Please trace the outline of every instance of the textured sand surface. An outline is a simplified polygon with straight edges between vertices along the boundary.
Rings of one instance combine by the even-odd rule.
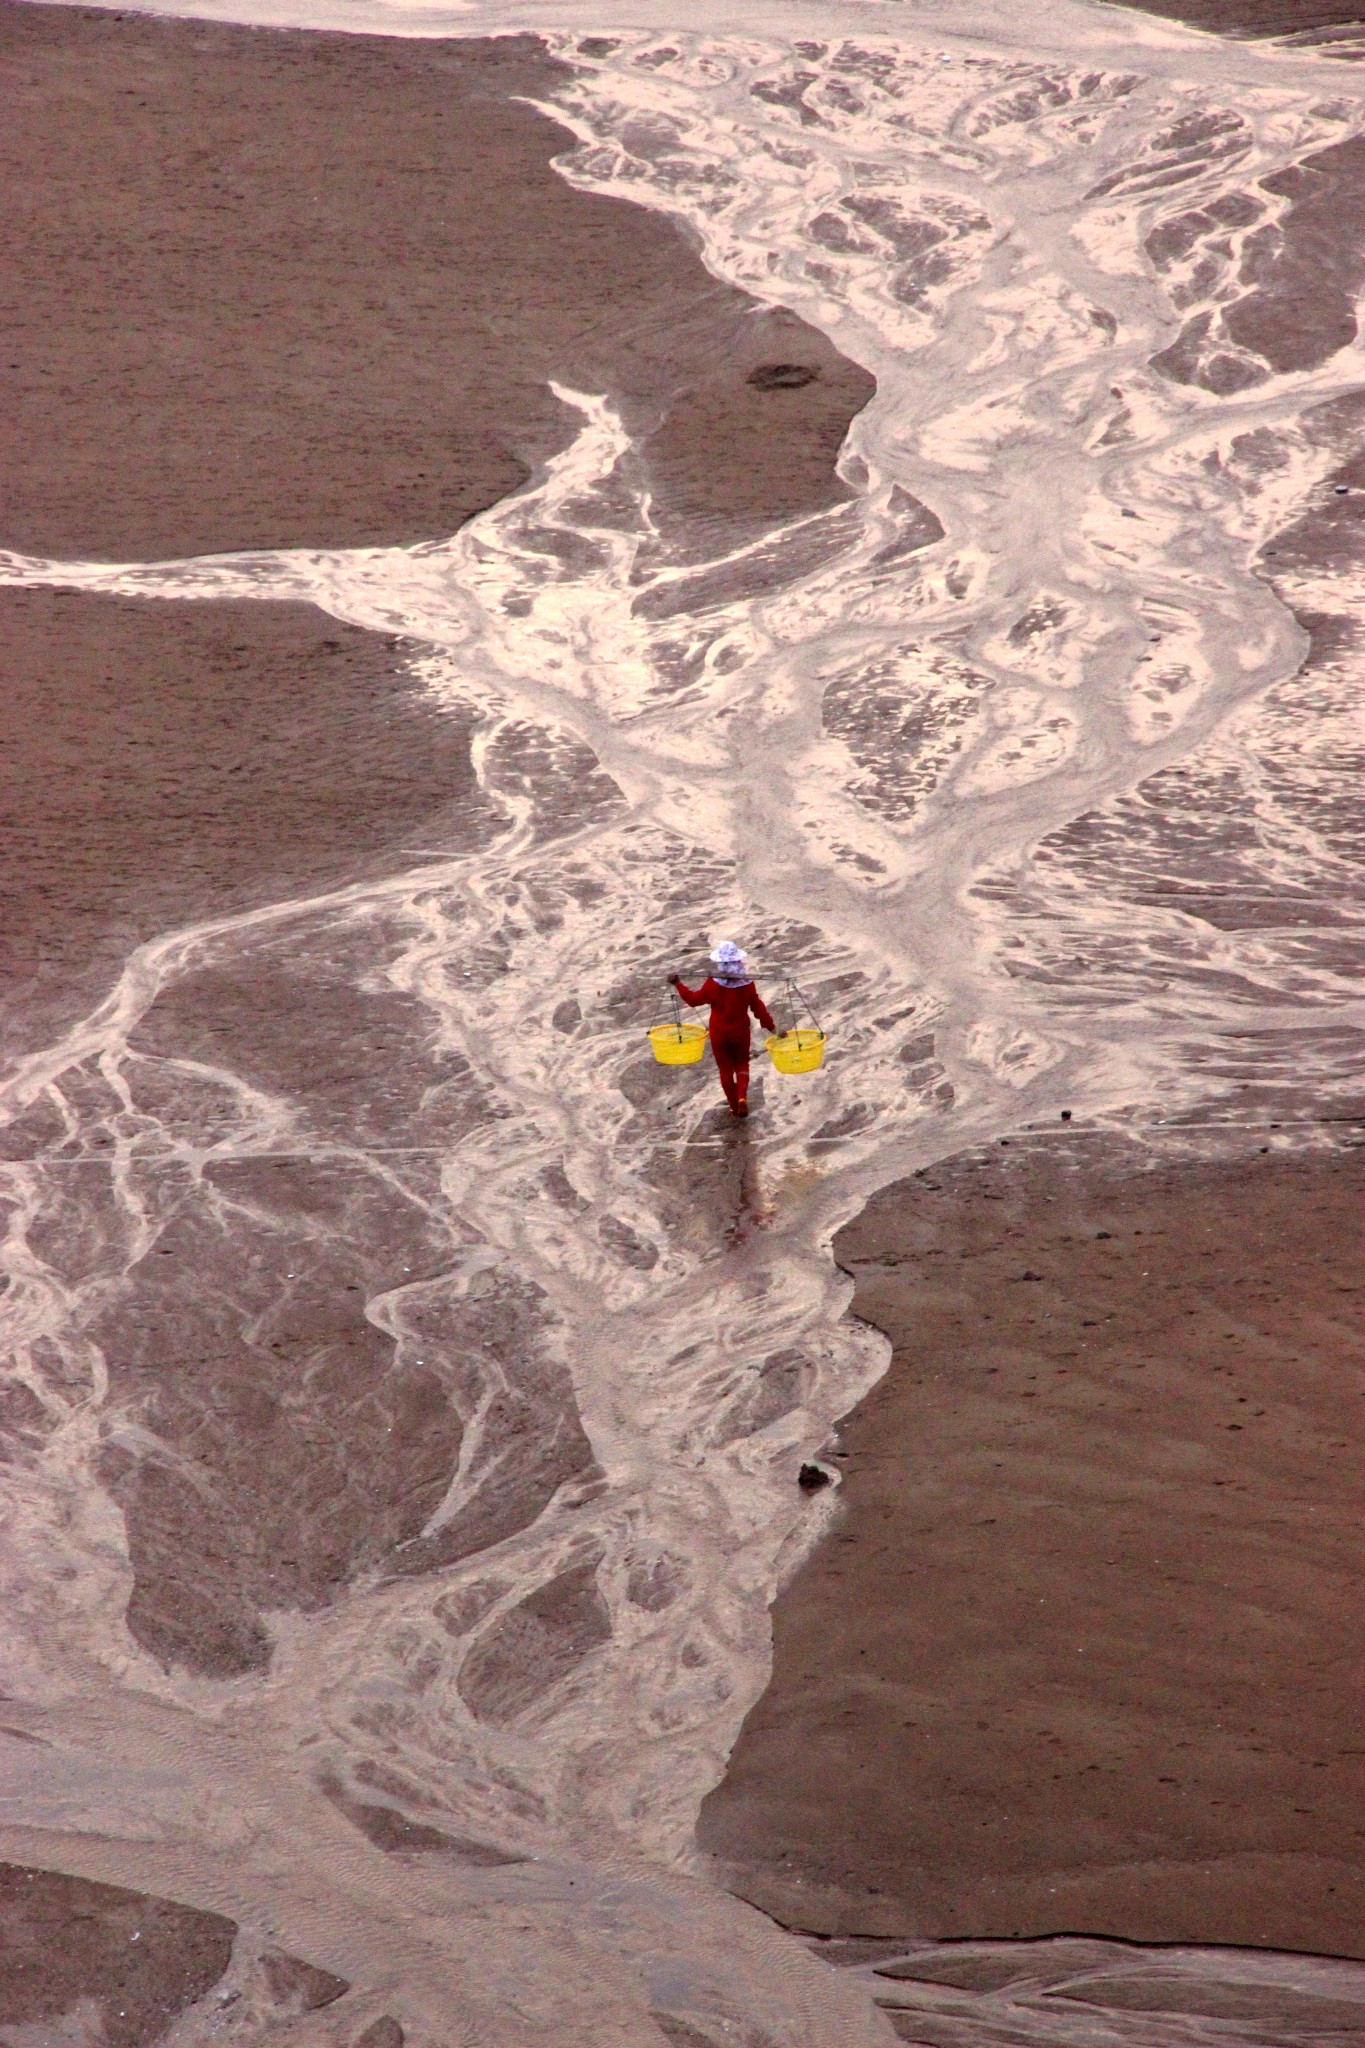
[[[0,2021],[7,2042],[97,2040],[115,2048],[133,2048],[168,2037],[185,2043],[230,2035],[310,2040],[310,2018],[351,1993],[348,2031],[363,2048],[403,2048],[403,2029],[364,1988],[246,1933],[220,1914],[62,1872],[0,1863]]]
[[[1348,0],[1129,0],[1142,9],[1217,34],[1261,37],[1310,36],[1316,32],[1353,28],[1362,22],[1361,10]]]
[[[479,790],[469,759],[471,721],[440,715],[406,671],[398,639],[361,632],[304,605],[154,603],[44,590],[0,592],[5,688],[0,700],[0,759],[5,763],[5,832],[0,851],[0,1010],[9,1056],[31,1048],[106,992],[133,946],[180,924],[375,874],[409,848],[485,842],[502,820]]]
[[[902,2040],[920,2048],[1104,2048],[1116,2040],[1160,2048],[1173,2041],[1308,2043],[1314,2048],[1354,2048],[1365,2022],[1365,1974],[1357,1964],[1313,1955],[1273,1955],[1251,1949],[1205,1948],[1184,1944],[1151,1946],[1086,1936],[1060,1936],[1027,1940],[968,1939],[943,1943],[837,1938],[810,1944],[823,1958],[861,1981]]]
[[[440,538],[517,486],[570,436],[571,423],[548,381],[613,393],[643,442],[660,520],[703,548],[703,532],[741,538],[846,496],[832,469],[849,418],[870,396],[871,380],[811,329],[715,280],[676,226],[624,203],[576,192],[549,167],[570,138],[531,106],[569,75],[533,37],[446,44],[227,28],[5,3],[0,38],[10,90],[0,161],[14,228],[0,271],[8,344],[0,374],[5,545],[51,555],[144,558],[258,547],[353,545]],[[805,384],[759,388],[748,376],[775,357],[816,371]]]
[[[50,1871],[0,1863],[0,2026],[37,2029],[74,2013],[115,2048],[128,2048],[162,2034],[181,2009],[196,2002],[221,1979],[231,1960],[236,1929],[231,1921],[158,1899]]]
[[[636,425],[660,529],[679,528],[686,553],[846,499],[832,460],[872,381],[812,330],[715,282],[678,230],[655,214],[576,192],[549,168],[568,137],[520,100],[569,75],[532,39],[440,46],[216,28],[6,5],[0,16],[17,111],[3,144],[22,227],[5,258],[11,333],[5,540],[65,553],[196,553],[238,545],[436,539],[515,487],[565,439],[568,417],[546,380],[603,381]],[[424,849],[433,859],[489,843],[508,818],[478,787],[469,762],[470,723],[422,694],[397,635],[366,634],[301,605],[225,602],[210,607],[29,589],[5,592],[3,1002],[10,1054],[25,1053],[109,989],[129,951],[165,929],[362,881]],[[357,1568],[418,1537],[457,1464],[461,1431],[435,1380],[389,1372],[389,1341],[365,1321],[357,1285],[316,1272],[284,1335],[235,1346],[201,1292],[213,1248],[184,1243],[185,1302],[162,1284],[153,1321],[100,1329],[129,1378],[118,1397],[200,1468],[189,1486],[171,1464],[110,1450],[103,1473],[127,1520],[136,1580],[128,1621],[139,1641],[208,1673],[250,1669],[267,1655],[250,1599],[313,1607]],[[308,972],[293,940],[245,973],[207,973],[159,1011],[147,1046],[235,1066],[353,1134],[366,1117],[390,1139],[450,1138],[449,1061],[434,1061],[412,1002],[358,988],[335,948]],[[280,1162],[230,1175],[234,1200],[256,1185],[301,1228],[353,1198]],[[530,1483],[537,1502],[591,1459],[573,1425]],[[43,1405],[21,1384],[7,1392],[13,1442],[43,1440]],[[409,1244],[411,1204],[381,1200],[356,1227]],[[301,1450],[332,1445],[303,1492],[284,1484]],[[433,1083],[448,1095],[420,1130],[410,1120]],[[550,1416],[564,1399],[557,1383],[533,1404]],[[376,1093],[372,1059],[391,1062],[387,1088]],[[311,1397],[279,1406],[302,1373]],[[185,1368],[165,1387],[168,1354]]]
[[[11,1849],[61,1871],[19,1868],[0,1913],[7,2024],[132,2043],[277,2034],[385,2048],[446,2038],[452,2010],[503,2025],[514,1968],[517,2038],[649,2038],[648,1965],[575,1966],[571,1924],[544,1962],[513,1961],[528,1906],[495,1890],[526,1858],[491,1841],[485,1792],[462,1828],[405,1813],[437,1806],[375,1737],[321,1749],[268,1792],[190,1732],[147,1709],[155,1672],[221,1683],[268,1671],[286,1613],[314,1614],[382,1573],[418,1579],[589,1500],[599,1486],[543,1288],[452,1266],[441,1159],[509,1114],[434,1022],[421,964],[462,864],[501,838],[551,845],[621,802],[580,741],[521,720],[491,730],[435,693],[410,635],[336,621],[299,602],[194,604],[36,589],[5,592],[5,1027],[12,1074],[83,1014],[125,1046],[83,1106],[41,1084],[6,1130],[10,1199],[22,1208],[50,1161],[56,1207],[28,1218],[25,1290],[65,1297],[117,1425],[77,1447],[84,1397],[21,1310],[4,1374],[4,1457],[39,1517],[115,1513],[118,1589],[38,1633],[23,1705],[4,1737],[6,1815]],[[188,555],[230,547],[436,541],[528,479],[576,430],[553,382],[608,393],[635,444],[609,530],[647,489],[656,556],[684,565],[849,500],[833,460],[873,381],[800,320],[714,280],[676,225],[572,187],[549,164],[570,137],[523,102],[570,75],[528,39],[457,47],[291,36],[6,7],[7,171],[20,229],[7,247],[6,542],[59,554]],[[456,1698],[471,1730],[510,1730],[610,1635],[592,1541],[563,1565],[422,1596],[439,1641],[486,1623]],[[625,1953],[663,1951],[690,1918],[718,1983],[766,1948],[769,1930],[684,1894],[624,1914]],[[188,1773],[197,1819],[145,1855],[124,1839]],[[814,1971],[815,2009],[859,2040],[866,2005]],[[133,1689],[103,1694],[97,1668],[124,1641],[148,1658]],[[493,1775],[532,1828],[545,1798],[506,1761]],[[44,1606],[53,1566],[30,1520],[32,1592]],[[650,1559],[641,1611],[668,1600],[666,1563]],[[101,1124],[90,1150],[68,1144],[70,1111]],[[295,1716],[295,1679],[285,1676],[265,1713]],[[542,888],[533,915],[544,932],[562,917]],[[354,1677],[374,1658],[372,1640],[342,1654]],[[308,1962],[271,1938],[292,1923]],[[801,561],[756,572],[771,590]]]
[[[1351,1590],[1362,1570],[1358,1411],[1365,1385],[1365,1150],[1275,1158],[1248,1131],[1226,1164],[1117,1149],[1100,1134],[1019,1140],[945,1163],[879,1194],[835,1248],[857,1282],[853,1310],[886,1331],[894,1347],[889,1374],[841,1430],[845,1509],[834,1534],[775,1609],[775,1674],[702,1818],[703,1843],[739,1864],[745,1891],[786,1920],[831,1934],[1032,1935],[1077,1929],[1135,1939],[1365,1953],[1365,1793],[1354,1676],[1365,1653]]]

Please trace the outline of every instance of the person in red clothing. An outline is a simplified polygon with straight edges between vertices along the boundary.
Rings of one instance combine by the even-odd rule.
[[[750,1056],[750,1012],[769,1033],[776,1027],[750,976],[744,951],[730,941],[721,943],[710,955],[715,970],[696,991],[687,987],[676,974],[668,978],[682,1000],[690,1006],[710,1005],[709,1036],[726,1099],[735,1117],[746,1117]]]

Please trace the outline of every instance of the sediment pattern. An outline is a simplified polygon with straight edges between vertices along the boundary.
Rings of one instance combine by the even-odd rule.
[[[1354,193],[1363,113],[1328,60],[1240,50],[1231,70],[1155,29],[1139,49],[1060,8],[1047,56],[889,35],[560,34],[545,94],[568,186],[682,218],[716,277],[770,309],[726,373],[756,425],[817,392],[837,353],[877,382],[823,498],[708,519],[687,424],[645,423],[621,377],[550,382],[561,439],[520,491],[415,544],[351,546],[334,529],[191,560],[84,562],[10,533],[9,586],[185,605],[288,601],[404,643],[409,683],[473,733],[479,841],[186,922],[134,947],[104,1000],[16,1060],[6,1081],[10,1665],[21,1743],[9,1852],[219,1913],[355,1989],[316,2010],[443,2042],[453,2002],[471,2039],[869,2044],[890,2037],[858,1973],[841,1973],[705,1882],[691,1842],[697,1811],[768,1671],[768,1601],[833,1515],[794,1475],[886,1364],[827,1254],[830,1235],[887,1178],[1061,1106],[1117,1124],[1336,1104],[1360,1053],[1358,822],[1338,740],[1358,718],[1361,669],[1330,503],[1356,452],[1352,247],[1312,339],[1286,352],[1277,306],[1319,246],[1322,180]],[[798,1086],[767,1077],[749,1129],[726,1129],[706,1077],[655,1069],[642,1043],[665,972],[728,930],[745,936],[770,992],[792,975],[831,1032],[826,1069]],[[824,356],[776,346],[803,323],[829,337]],[[1145,2034],[1115,1996],[1108,2039]]]

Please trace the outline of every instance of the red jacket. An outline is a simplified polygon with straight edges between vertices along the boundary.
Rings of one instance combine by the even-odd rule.
[[[750,1011],[767,1031],[775,1031],[774,1020],[759,996],[752,980],[734,988],[724,986],[709,976],[699,990],[691,990],[679,981],[675,984],[679,995],[688,1006],[710,1005],[709,1033],[713,1048],[747,1061],[750,1049]]]

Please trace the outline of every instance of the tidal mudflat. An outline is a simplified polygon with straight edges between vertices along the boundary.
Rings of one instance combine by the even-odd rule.
[[[9,91],[4,616],[5,1582],[0,2037],[440,2048],[457,2041],[651,2044],[1346,2042],[1361,2030],[1359,1760],[1352,1739],[1362,1008],[1361,615],[1365,119],[1350,40],[1241,14],[1198,26],[1065,0],[1034,21],[1007,9],[777,4],[749,19],[373,10],[335,4],[229,22],[8,4],[0,14]],[[818,1076],[763,1080],[749,1124],[730,1127],[708,1071],[665,1073],[647,1055],[665,972],[741,936],[770,996],[794,978],[830,1032]]]

